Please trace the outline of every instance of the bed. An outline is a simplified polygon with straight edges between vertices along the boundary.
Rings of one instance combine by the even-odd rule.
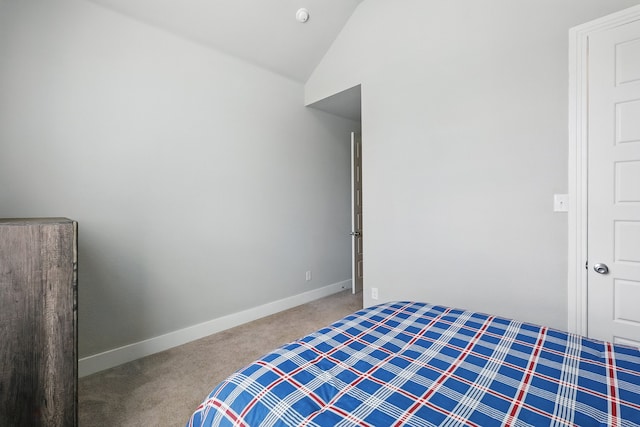
[[[640,349],[588,339],[574,334],[485,314],[416,302],[391,302],[361,310],[331,325],[276,350],[230,376],[216,387],[191,416],[186,426],[423,426],[640,426]]]

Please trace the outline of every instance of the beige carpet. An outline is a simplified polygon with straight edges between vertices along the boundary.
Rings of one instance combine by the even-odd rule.
[[[352,295],[348,290],[337,294],[281,312],[139,360],[79,379],[79,423],[81,427],[96,426],[184,426],[191,414],[216,384],[235,371],[277,347],[308,334],[362,308],[362,294]]]

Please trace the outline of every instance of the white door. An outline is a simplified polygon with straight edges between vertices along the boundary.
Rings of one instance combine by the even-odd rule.
[[[587,251],[588,255],[587,328],[590,337],[626,344],[640,346],[640,21],[636,21],[590,35],[588,41],[588,194]]]
[[[362,231],[362,160],[361,155],[362,143],[361,134],[352,132],[351,137],[352,183],[352,199],[351,201],[352,211],[352,291],[354,294],[362,291],[363,285],[363,255],[362,244],[363,240]]]

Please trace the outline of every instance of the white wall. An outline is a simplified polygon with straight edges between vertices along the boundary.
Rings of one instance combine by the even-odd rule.
[[[84,357],[350,279],[349,160],[349,132],[356,124],[303,106],[303,85],[109,11],[84,0],[7,0],[0,3],[0,217],[65,216],[78,220],[80,237],[79,336],[80,356]],[[313,281],[305,282],[305,270],[313,270]]]
[[[483,311],[562,328],[567,327],[567,214],[552,212],[554,193],[567,193],[568,111],[568,28],[638,3],[630,0],[512,0],[402,1],[364,0],[306,84],[306,103],[311,103],[357,84],[362,83],[364,263],[365,305],[396,299],[414,299]],[[379,289],[380,301],[369,297],[373,286]]]

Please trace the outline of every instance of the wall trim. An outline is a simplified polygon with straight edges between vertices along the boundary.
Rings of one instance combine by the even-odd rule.
[[[82,377],[178,346],[239,325],[334,294],[343,290],[351,288],[351,279],[309,291],[218,318],[162,335],[86,357],[79,359],[78,364],[78,376]]]
[[[588,39],[591,34],[613,28],[640,19],[640,6],[635,6],[572,28],[569,33],[569,150],[568,181],[569,201],[568,236],[568,331],[584,335],[588,335],[587,314],[587,271],[584,266],[588,258],[587,246],[588,180],[588,84],[587,76],[588,68]]]

